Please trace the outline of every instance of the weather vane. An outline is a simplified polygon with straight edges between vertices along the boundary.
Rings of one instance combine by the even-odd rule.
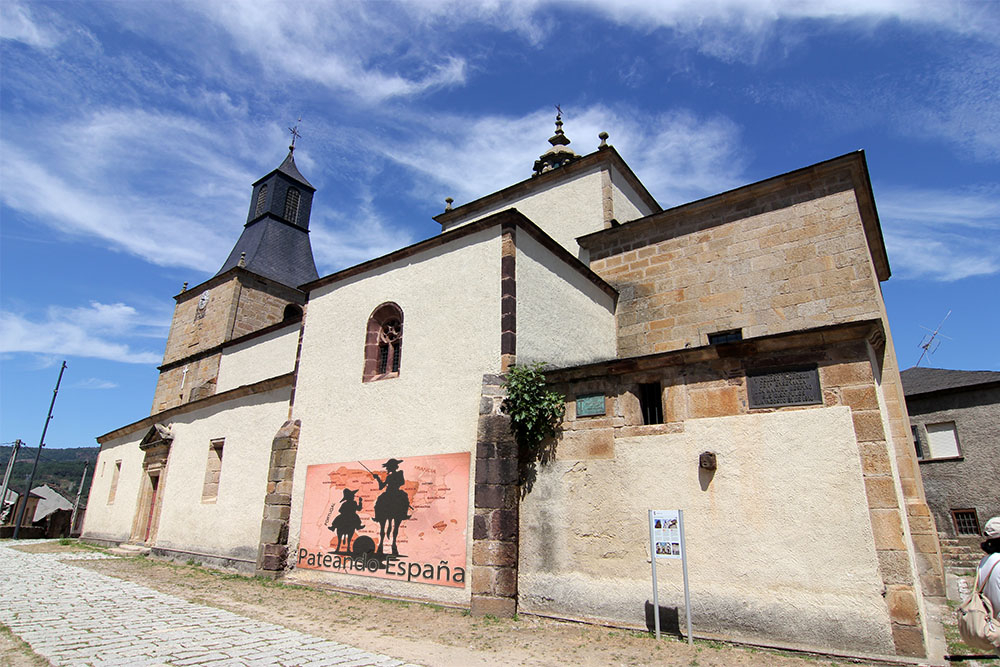
[[[562,113],[563,113],[561,109],[561,105],[557,104],[556,103],[555,107],[557,110],[557,115],[561,117]]]
[[[290,150],[294,150],[295,144],[296,139],[302,137],[298,130],[299,125],[302,119],[299,115],[296,125],[288,128],[291,133],[292,137],[291,145],[289,146]]]

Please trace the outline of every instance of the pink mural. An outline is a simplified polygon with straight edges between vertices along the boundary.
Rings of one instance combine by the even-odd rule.
[[[296,559],[296,567],[430,584],[463,587],[466,579],[466,556],[470,453],[461,453],[316,465],[307,468],[299,546]]]

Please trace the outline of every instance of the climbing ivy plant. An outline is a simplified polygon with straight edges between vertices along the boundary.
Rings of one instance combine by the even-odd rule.
[[[504,385],[507,393],[502,405],[504,413],[510,417],[511,428],[518,446],[519,474],[522,496],[530,491],[537,474],[536,464],[546,464],[554,454],[555,443],[552,439],[559,420],[564,412],[564,396],[547,388],[543,369],[546,364],[540,362],[529,365],[514,365],[508,371]]]

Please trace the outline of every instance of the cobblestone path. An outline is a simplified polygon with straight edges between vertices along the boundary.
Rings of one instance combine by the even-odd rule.
[[[194,604],[139,585],[66,564],[75,559],[95,559],[111,557],[100,553],[56,554],[31,554],[8,548],[12,545],[39,542],[0,542],[0,621],[54,665],[78,665],[135,667],[158,665],[182,667],[200,665],[215,667],[246,666],[356,667],[365,666],[391,667],[403,665],[402,661],[210,607]]]

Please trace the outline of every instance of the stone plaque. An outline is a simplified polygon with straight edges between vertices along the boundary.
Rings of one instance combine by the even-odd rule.
[[[817,367],[799,368],[751,372],[747,377],[750,409],[815,404],[823,403]]]
[[[577,396],[576,401],[576,417],[600,416],[605,414],[605,394],[589,394]]]

